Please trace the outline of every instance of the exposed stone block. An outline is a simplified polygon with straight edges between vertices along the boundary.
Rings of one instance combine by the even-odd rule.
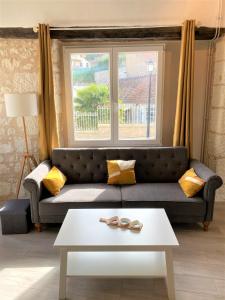
[[[223,159],[217,159],[216,162],[216,173],[223,178],[224,181],[225,179],[225,158],[221,158]],[[217,191],[216,196],[216,200],[219,201],[225,201],[225,186],[223,183],[223,186]]]
[[[225,134],[225,109],[221,108],[212,108],[210,114],[209,129],[210,131],[222,134]]]
[[[0,144],[0,153],[3,154],[9,153],[13,152],[13,148],[12,145],[8,144]]]
[[[216,158],[219,158],[224,157],[225,159],[225,135],[211,133],[211,131],[208,135],[208,153],[212,155]]]
[[[215,201],[225,201],[225,187],[223,184],[223,186],[219,188],[220,189],[216,191],[216,194]]]
[[[214,84],[225,84],[225,61],[218,61],[220,62],[215,62],[214,75]]]
[[[221,107],[225,108],[225,85],[217,85],[219,86],[214,86],[213,89],[212,95],[212,99],[211,103],[212,107],[218,107],[223,108]]]
[[[215,57],[215,61],[221,60],[225,60],[225,39],[224,37],[222,38],[217,42],[216,47]]]
[[[6,195],[10,194],[11,190],[11,186],[9,182],[0,181],[0,185],[1,195]]]

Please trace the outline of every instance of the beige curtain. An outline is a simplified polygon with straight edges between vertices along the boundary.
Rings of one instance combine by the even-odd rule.
[[[177,97],[176,110],[174,130],[173,141],[173,146],[187,146],[188,151],[190,157],[192,153],[192,145],[193,133],[192,135],[193,127],[192,129],[193,123],[193,96],[194,74],[194,55],[195,33],[195,20],[188,20],[184,22],[182,29],[182,36],[181,45],[180,60],[179,73],[178,86]]]
[[[53,74],[52,68],[51,47],[51,42],[50,37],[49,26],[44,24],[39,24],[38,32],[39,42],[39,55],[40,59],[39,74],[39,119],[38,117],[39,125],[39,155],[41,161],[50,158],[53,148],[59,147],[59,143],[57,127],[56,113],[54,97]]]

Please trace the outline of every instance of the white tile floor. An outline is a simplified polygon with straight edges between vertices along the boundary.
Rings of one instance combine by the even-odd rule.
[[[55,226],[50,226],[41,233],[37,233],[33,231],[25,235],[10,235],[4,236],[0,235],[0,300],[50,300],[57,299],[58,293],[59,259],[57,251],[52,247],[59,227]],[[210,227],[209,232],[204,232],[199,225],[176,225],[174,228],[178,239],[181,245],[174,253],[175,281],[177,300],[225,300],[225,203],[216,203],[215,214],[215,219]],[[164,280],[134,279],[130,280],[90,279],[70,279],[68,282],[68,299],[73,300],[163,300],[167,299],[166,288]]]

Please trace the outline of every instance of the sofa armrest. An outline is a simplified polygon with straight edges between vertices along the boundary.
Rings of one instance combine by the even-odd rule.
[[[206,181],[206,183],[203,190],[203,199],[208,202],[207,203],[207,208],[206,219],[204,220],[208,221],[212,220],[215,196],[215,192],[223,183],[222,178],[216,174],[206,166],[202,163],[195,159],[191,159],[190,162],[190,167],[194,169],[197,175]]]
[[[50,161],[46,160],[39,164],[29,175],[25,177],[23,184],[24,188],[30,193],[30,198],[31,214],[32,222],[35,223],[39,223],[39,215],[38,204],[41,198],[42,190],[42,180],[45,176],[49,172],[51,168],[51,164]]]

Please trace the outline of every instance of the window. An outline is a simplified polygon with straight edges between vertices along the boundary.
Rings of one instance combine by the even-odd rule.
[[[141,146],[161,143],[161,118],[163,71],[163,45],[156,45],[152,46],[136,46],[89,48],[80,48],[68,46],[64,46],[65,85],[68,127],[69,146],[122,146],[137,145]]]

